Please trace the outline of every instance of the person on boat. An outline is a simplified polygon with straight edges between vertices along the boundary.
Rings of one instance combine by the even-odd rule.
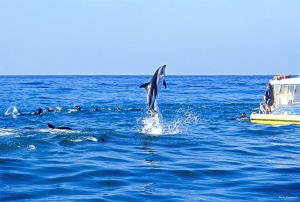
[[[270,82],[267,84],[267,88],[265,92],[264,98],[264,102],[266,105],[267,113],[271,113],[271,106],[273,105],[274,101],[274,96],[273,87],[271,83]]]

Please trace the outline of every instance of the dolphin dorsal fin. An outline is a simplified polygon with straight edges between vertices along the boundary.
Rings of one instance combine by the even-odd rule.
[[[47,123],[48,127],[51,129],[55,129],[55,126],[49,123]]]
[[[145,88],[147,91],[149,84],[150,86],[150,82],[146,82],[148,83],[145,83],[141,85],[140,84],[140,88]]]

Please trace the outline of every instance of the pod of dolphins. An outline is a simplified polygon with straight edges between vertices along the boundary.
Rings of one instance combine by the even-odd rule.
[[[146,92],[147,104],[147,108],[149,112],[152,117],[158,115],[157,103],[156,102],[159,93],[160,93],[161,89],[163,86],[167,89],[167,84],[165,79],[166,75],[165,76],[166,65],[162,65],[158,67],[158,68],[155,72],[150,81],[141,85],[140,84],[140,88],[145,88]],[[49,129],[57,129],[68,130],[72,130],[71,128],[67,127],[56,127],[53,125],[49,123],[47,123]],[[20,116],[31,115],[38,115],[43,113],[43,111],[40,107],[37,111],[29,114],[23,114],[19,113],[18,115]],[[77,104],[72,110],[80,111],[81,107]],[[244,112],[240,118],[241,119],[245,119],[247,118],[245,113]],[[49,108],[45,111],[53,111],[53,109],[49,109]],[[120,108],[117,108],[116,111],[120,111]],[[98,111],[97,107],[94,111]]]
[[[162,65],[157,69],[152,77],[151,81],[141,85],[140,88],[145,88],[147,93],[147,106],[149,113],[150,111],[151,116],[154,116],[158,114],[156,102],[157,97],[163,85],[166,87],[167,85],[165,79],[165,73],[166,65]],[[17,116],[42,115],[44,112],[59,111],[62,109],[54,108],[56,109],[48,108],[44,111],[44,110],[40,108],[36,111],[31,113],[24,114],[15,110]],[[49,123],[47,123],[49,129],[50,129],[73,130],[69,127],[56,127],[53,125]],[[77,105],[73,107],[75,108],[69,110],[69,112],[77,111],[81,111],[81,106]],[[138,109],[133,109],[133,111],[142,111],[144,110]],[[115,111],[119,111],[121,110],[119,107],[115,109]],[[98,111],[100,109],[96,108],[94,111]]]

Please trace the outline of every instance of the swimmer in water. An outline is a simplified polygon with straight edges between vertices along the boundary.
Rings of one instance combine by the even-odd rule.
[[[240,118],[241,119],[247,119],[247,116],[245,112],[243,112]]]

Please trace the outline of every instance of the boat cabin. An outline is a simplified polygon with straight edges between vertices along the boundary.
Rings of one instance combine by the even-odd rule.
[[[272,108],[272,112],[268,115],[264,109],[262,109],[262,105],[259,113],[252,113],[250,117],[251,122],[261,123],[266,124],[300,124],[300,77],[281,76],[277,76],[269,82],[273,85],[274,101]]]
[[[299,105],[300,107],[300,77],[295,77],[297,78],[286,78],[278,80],[279,79],[275,79],[269,82],[273,85],[274,91],[274,102],[273,106],[274,110],[275,110],[281,107]]]

